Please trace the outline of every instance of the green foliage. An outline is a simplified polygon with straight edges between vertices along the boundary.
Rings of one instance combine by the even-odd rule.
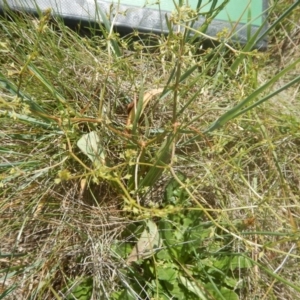
[[[300,82],[298,73],[300,58],[295,58],[277,72],[268,75],[263,85],[257,74],[261,66],[268,63],[268,57],[252,49],[258,38],[258,33],[242,48],[230,44],[233,33],[220,32],[216,37],[207,37],[206,32],[210,23],[229,2],[212,0],[206,13],[200,11],[202,0],[195,11],[181,1],[167,21],[170,32],[169,36],[149,37],[149,41],[139,38],[137,32],[123,38],[115,34],[109,17],[99,10],[103,24],[101,31],[102,37],[82,38],[59,23],[57,32],[49,21],[50,10],[36,20],[11,14],[17,24],[1,20],[0,25],[4,33],[0,45],[4,67],[0,71],[0,93],[1,145],[0,206],[3,244],[21,251],[24,266],[20,273],[37,298],[59,298],[58,290],[68,299],[90,299],[95,291],[98,299],[105,296],[114,299],[244,299],[251,288],[255,291],[258,280],[257,272],[263,273],[272,286],[277,282],[297,292],[299,288],[287,274],[276,274],[288,259],[298,260],[300,255],[291,253],[299,239],[296,220],[298,200],[298,169],[299,119],[295,111],[283,112],[279,115],[264,113],[266,101],[277,97]],[[278,30],[280,25],[299,3],[295,2],[284,10],[269,28]],[[10,255],[3,260],[6,275],[20,262]],[[206,17],[203,25],[195,30],[192,25],[199,15]],[[202,49],[202,43],[209,38],[215,44],[215,48]],[[16,288],[12,284],[0,297],[8,296]],[[250,233],[246,230],[257,221],[253,214],[258,216],[258,225]],[[289,158],[285,148],[294,149],[295,153]],[[26,269],[34,257],[38,264]],[[27,243],[33,235],[37,227],[38,237]],[[270,290],[268,286],[261,298],[267,298]],[[128,103],[132,110],[125,114]],[[278,255],[276,261],[268,258]],[[48,236],[44,241],[41,232]]]
[[[237,276],[236,270],[250,269],[254,264],[245,256],[235,253],[231,245],[232,238],[226,234],[216,231],[214,224],[206,221],[203,213],[199,210],[192,210],[185,208],[187,196],[183,197],[180,187],[172,179],[167,186],[166,201],[181,209],[175,213],[171,213],[157,222],[159,237],[162,242],[159,247],[155,242],[151,245],[153,250],[150,256],[141,256],[133,261],[128,259],[129,255],[135,244],[139,244],[143,229],[149,225],[144,222],[129,225],[123,238],[128,242],[120,242],[113,246],[114,251],[124,259],[127,263],[122,272],[122,277],[126,278],[126,288],[113,294],[113,299],[124,299],[125,295],[131,299],[129,295],[134,294],[139,299],[151,298],[160,299],[203,299],[238,299],[237,291],[243,287],[243,279]],[[129,242],[127,235],[132,237]],[[178,198],[173,195],[180,195]]]
[[[87,277],[85,278],[77,279],[72,282],[69,283],[69,286],[66,297],[67,300],[87,300],[91,299],[93,290],[93,278],[91,277]]]
[[[13,293],[14,289],[15,291],[17,287],[17,285],[12,285],[14,286],[11,286],[7,289],[6,290],[2,290],[0,295],[0,299],[5,299],[5,297],[6,297]]]

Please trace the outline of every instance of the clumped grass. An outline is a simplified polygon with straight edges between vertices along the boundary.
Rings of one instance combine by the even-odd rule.
[[[299,244],[299,169],[300,122],[299,87],[299,7],[291,1],[270,2],[270,21],[273,25],[268,52],[261,53],[255,50],[227,47],[227,36],[220,36],[220,43],[214,48],[200,49],[188,39],[187,30],[180,34],[173,32],[168,36],[144,35],[142,39],[135,33],[121,37],[110,31],[111,23],[107,20],[98,35],[82,36],[50,17],[49,11],[37,18],[11,13],[10,20],[3,17],[0,22],[0,115],[1,121],[0,230],[0,298],[9,299],[296,299],[300,297]],[[279,18],[292,4],[294,8],[283,20]],[[281,93],[274,92],[284,87]]]

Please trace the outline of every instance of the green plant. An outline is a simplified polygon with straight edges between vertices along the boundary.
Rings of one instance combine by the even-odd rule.
[[[279,115],[266,100],[281,102],[279,92],[286,92],[300,81],[297,74],[299,58],[295,58],[279,72],[266,75],[262,84],[258,76],[269,61],[268,56],[251,49],[259,36],[255,36],[241,49],[230,44],[231,33],[223,32],[212,40],[219,43],[213,48],[200,50],[196,47],[209,37],[205,34],[208,24],[229,1],[210,1],[210,8],[205,14],[206,22],[197,30],[191,25],[201,12],[200,0],[195,11],[180,3],[167,21],[170,31],[168,36],[149,36],[150,42],[133,34],[122,38],[113,32],[113,22],[100,11],[99,16],[104,22],[103,37],[82,38],[56,21],[50,22],[50,10],[36,20],[11,13],[14,22],[2,21],[0,87],[1,130],[2,146],[0,206],[3,247],[0,254],[10,253],[1,264],[1,277],[24,278],[22,283],[24,297],[38,298],[101,299],[172,299],[253,299],[257,294],[264,298],[280,294],[279,287],[288,292],[290,299],[299,292],[296,282],[297,271],[286,264],[292,259],[296,266],[300,255],[295,251],[299,236],[296,217],[299,204],[297,176],[298,168],[299,123],[294,103],[288,108],[294,113],[282,110]],[[269,28],[274,28],[298,6],[294,3]],[[4,297],[15,288],[13,284],[4,291]],[[260,276],[271,285],[266,287],[260,280]],[[173,25],[180,26],[182,31],[174,32]],[[129,114],[124,113],[129,105]],[[270,12],[278,6],[276,2]]]
[[[168,184],[164,203],[169,206],[171,212],[159,221],[157,225],[151,220],[131,225],[124,232],[131,232],[132,240],[125,243],[118,243],[113,247],[118,259],[123,258],[127,263],[126,269],[119,270],[119,277],[124,283],[124,288],[113,294],[113,299],[144,299],[148,298],[161,299],[239,299],[235,291],[241,289],[245,283],[240,278],[236,278],[236,270],[248,269],[254,265],[247,257],[233,252],[233,237],[221,231],[217,232],[213,222],[206,222],[202,210],[190,210],[187,201],[187,194],[182,195],[182,190],[179,185],[174,189],[175,180]],[[180,211],[172,212],[172,206],[178,207],[183,206]]]

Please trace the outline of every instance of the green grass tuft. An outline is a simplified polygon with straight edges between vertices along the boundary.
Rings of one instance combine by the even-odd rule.
[[[189,35],[190,23],[182,22],[182,33],[171,32],[169,36],[139,35],[135,32],[122,37],[110,31],[112,25],[106,18],[100,35],[82,36],[50,17],[50,11],[37,18],[11,13],[11,20],[0,17],[0,135],[2,142],[0,146],[0,299],[274,299],[296,299],[300,297],[299,244],[300,113],[299,90],[299,7],[290,1],[270,1],[270,45],[266,53],[251,51],[251,41],[243,48],[234,48],[220,37],[219,44],[213,48],[200,49]],[[211,17],[217,13],[213,0]],[[207,23],[197,37],[203,37]],[[176,20],[169,19],[171,27]]]

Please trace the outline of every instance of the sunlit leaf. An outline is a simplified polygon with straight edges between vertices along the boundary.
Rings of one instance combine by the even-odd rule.
[[[185,286],[187,290],[188,290],[194,294],[199,297],[199,299],[203,300],[207,300],[208,299],[201,290],[196,284],[195,282],[191,281],[187,278],[183,276],[179,276],[180,283]]]
[[[127,259],[127,263],[135,262],[136,261],[140,259],[144,259],[150,257],[155,254],[156,250],[160,247],[161,243],[161,240],[159,234],[158,229],[155,223],[149,220],[148,220],[146,224],[146,228],[145,229],[142,233],[137,243],[133,249],[131,253]]]
[[[104,165],[105,165],[105,152],[100,139],[99,135],[94,131],[91,132],[87,134],[85,134],[78,140],[77,145],[83,153],[89,157],[89,158],[94,164],[97,167]]]
[[[205,289],[213,296],[213,299],[218,300],[228,300],[226,299],[234,300],[239,300],[239,298],[237,294],[233,291],[225,287],[221,287],[220,289],[216,290],[216,286],[214,284],[210,283],[209,283],[205,285]]]
[[[230,262],[230,269],[232,270],[246,268],[250,268],[254,265],[252,261],[245,256],[234,256]]]
[[[157,268],[157,275],[158,279],[162,280],[173,281],[177,279],[177,270],[172,265],[169,265],[165,266],[161,266]]]
[[[66,298],[66,299],[71,300],[75,299],[80,300],[87,300],[91,299],[93,288],[93,279],[92,277],[89,277],[82,279],[80,283],[79,284],[75,282],[74,281],[75,286],[71,291]]]

